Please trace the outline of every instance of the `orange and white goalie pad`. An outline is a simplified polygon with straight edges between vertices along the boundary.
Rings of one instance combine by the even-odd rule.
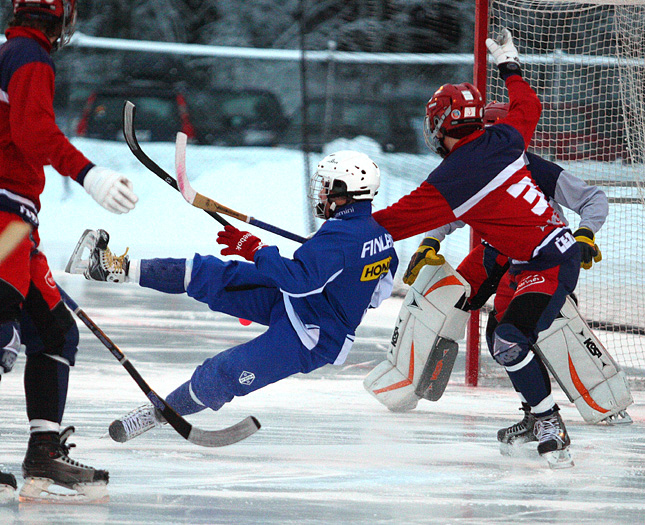
[[[456,341],[463,338],[469,313],[459,308],[465,303],[470,291],[469,284],[447,263],[438,266],[430,265],[423,267],[404,299],[394,330],[386,360],[374,368],[363,381],[366,390],[392,411],[406,411],[414,409],[421,397],[435,401],[439,399],[445,390],[458,350]]]
[[[633,422],[625,410],[633,401],[625,374],[582,318],[573,300],[568,297],[559,315],[549,328],[541,333],[534,347],[570,401],[574,403],[585,421],[592,423],[606,422],[612,424]]]

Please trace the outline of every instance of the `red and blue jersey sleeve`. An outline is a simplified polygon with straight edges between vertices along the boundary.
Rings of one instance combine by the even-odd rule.
[[[7,32],[8,40],[0,50],[0,186],[31,199],[39,208],[39,196],[44,187],[44,166],[51,165],[61,174],[81,182],[85,174],[93,164],[71,144],[56,124],[53,106],[55,70],[41,32],[27,28],[12,28]]]

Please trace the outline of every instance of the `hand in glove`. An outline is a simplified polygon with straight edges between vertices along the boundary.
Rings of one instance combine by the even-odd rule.
[[[226,225],[224,231],[218,232],[217,243],[228,246],[220,251],[222,255],[238,255],[250,262],[254,262],[255,253],[261,248],[265,246],[259,238],[247,232],[239,230],[231,225]]]
[[[521,73],[518,52],[513,42],[511,33],[508,29],[504,28],[495,40],[488,38],[486,44],[496,64],[500,70],[502,76],[506,77],[513,73]]]
[[[593,231],[585,227],[581,227],[573,234],[576,240],[581,253],[581,267],[586,270],[591,269],[593,262],[599,263],[602,259],[602,255],[600,249],[595,243],[595,239]]]
[[[445,260],[443,256],[437,253],[440,248],[440,242],[436,239],[432,237],[425,237],[415,253],[412,257],[404,275],[403,280],[404,284],[412,285],[415,281],[421,268],[426,265],[441,265],[445,263]]]
[[[138,199],[136,195],[132,190],[132,183],[123,175],[107,168],[95,166],[88,171],[84,180],[83,185],[87,193],[91,195],[93,199],[106,209],[111,212],[118,214],[126,213],[133,209]]]

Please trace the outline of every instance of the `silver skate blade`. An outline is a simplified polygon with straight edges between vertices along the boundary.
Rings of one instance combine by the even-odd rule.
[[[86,229],[80,238],[65,268],[65,273],[76,274],[83,274],[88,267],[89,255],[96,244],[97,240],[97,235],[96,231],[90,229]],[[83,255],[86,248],[88,252],[87,258],[83,259]]]
[[[575,467],[570,450],[567,448],[565,449],[556,451],[548,452],[542,455],[547,461],[551,469],[561,469]]]
[[[19,498],[19,503],[43,503],[66,504],[94,504],[107,503],[109,500],[109,495],[107,491],[107,486],[106,482],[84,483],[75,484],[73,490],[62,487],[54,483],[50,478],[28,477],[20,491]]]
[[[608,425],[612,426],[616,426],[632,424],[633,422],[632,418],[627,412],[623,410],[618,413],[608,417],[604,420]]]

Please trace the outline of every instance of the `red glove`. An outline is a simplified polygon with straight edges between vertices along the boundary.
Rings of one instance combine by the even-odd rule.
[[[222,255],[239,255],[248,261],[253,262],[256,251],[265,246],[259,238],[247,232],[239,230],[231,225],[226,225],[224,231],[218,232],[217,243],[228,246],[220,251]]]

